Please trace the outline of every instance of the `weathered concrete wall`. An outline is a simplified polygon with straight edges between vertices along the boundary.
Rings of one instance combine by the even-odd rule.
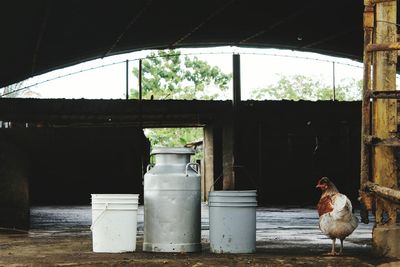
[[[29,193],[28,178],[29,168],[26,151],[7,140],[6,136],[0,133],[0,227],[8,228],[25,229],[29,229]]]
[[[398,223],[397,225],[385,226],[375,226],[373,230],[373,244],[374,250],[377,255],[382,256],[396,258],[400,258],[400,227]]]

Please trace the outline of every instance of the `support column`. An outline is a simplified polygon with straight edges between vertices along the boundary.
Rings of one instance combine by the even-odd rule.
[[[1,135],[0,144],[0,227],[14,229],[29,229],[29,219],[30,215],[29,208],[28,165],[27,167],[27,160],[23,152],[13,145],[10,144],[5,137]]]
[[[222,140],[222,150],[223,172],[223,190],[234,190],[235,188],[235,174],[233,170],[234,160],[234,134],[232,125],[227,125],[223,127]]]
[[[400,257],[400,229],[398,224],[396,224],[397,212],[395,205],[387,200],[377,197],[376,200],[376,224],[373,231],[373,245],[376,252],[383,256],[396,257]],[[394,149],[390,147],[380,146],[376,146],[373,150],[373,159],[372,163],[373,181],[379,185],[394,189],[398,188],[397,179],[397,170]],[[397,131],[397,119],[396,100],[386,99],[378,99],[373,102],[373,123],[372,127],[373,135],[379,138],[384,139],[394,137]],[[378,91],[396,90],[396,75],[397,51],[382,51],[375,54],[373,88]],[[375,44],[394,43],[397,41],[396,18],[396,1],[376,3],[376,25]]]
[[[208,126],[208,125],[204,127],[204,164],[202,164],[203,168],[202,187],[202,201],[208,201],[208,195],[209,191],[214,191],[213,185],[214,181],[214,130],[213,126]]]
[[[240,55],[234,53],[233,58],[233,94],[232,109],[231,118],[225,125],[223,129],[223,143],[222,147],[223,153],[223,190],[235,190],[235,174],[234,165],[237,164],[236,153],[237,155],[237,146],[236,142],[238,134],[238,128],[240,125],[240,114],[241,92],[241,88]]]

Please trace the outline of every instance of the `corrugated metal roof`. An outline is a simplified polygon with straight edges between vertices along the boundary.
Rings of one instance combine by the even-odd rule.
[[[153,48],[199,47],[221,45],[286,48],[319,52],[331,55],[338,55],[361,60],[363,43],[362,23],[363,1],[341,1],[329,2],[317,0],[301,1],[282,0],[278,1],[242,0],[211,0],[193,1],[171,0],[127,0],[111,1],[89,0],[34,0],[30,1],[18,0],[1,1],[0,8],[1,57],[0,64],[0,87],[52,70],[88,60],[125,52]]]

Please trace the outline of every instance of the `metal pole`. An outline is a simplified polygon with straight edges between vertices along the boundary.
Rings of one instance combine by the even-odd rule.
[[[337,100],[336,99],[336,91],[335,76],[335,62],[331,62],[334,64],[332,64],[332,68],[333,74],[332,72],[333,78],[333,101]]]
[[[241,100],[241,85],[240,66],[240,55],[238,54],[233,54],[233,104],[234,108],[237,108],[238,107]]]
[[[126,60],[126,99],[129,99],[129,62],[130,61]]]
[[[362,208],[360,213],[362,222],[369,223],[368,212],[372,205],[369,205],[366,193],[364,192],[366,184],[370,179],[370,172],[371,168],[370,163],[370,154],[371,156],[370,146],[365,141],[371,134],[371,105],[370,101],[371,85],[371,64],[372,58],[371,54],[366,51],[367,46],[372,43],[372,36],[374,24],[374,8],[370,5],[365,5],[364,14],[364,48],[363,61],[364,65],[363,72],[363,84],[362,103],[361,136],[361,155],[360,178],[360,193]]]
[[[141,102],[142,98],[142,59],[139,59],[139,70],[138,75],[139,91],[139,99]]]

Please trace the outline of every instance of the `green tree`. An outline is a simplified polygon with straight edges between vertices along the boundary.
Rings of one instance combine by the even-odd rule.
[[[170,50],[150,54],[147,58],[142,61],[142,98],[159,100],[166,99],[188,99],[211,100],[221,96],[228,90],[230,82],[232,78],[232,74],[226,74],[220,70],[217,66],[211,66],[205,61],[201,60],[196,57],[182,56],[180,51]],[[181,147],[185,144],[203,139],[203,133],[201,128],[162,128],[158,129],[147,129],[146,134],[153,146],[176,147]],[[132,88],[130,98],[134,99],[138,99],[138,88]],[[133,73],[137,78],[139,74],[138,68],[134,68]]]
[[[333,99],[333,90],[331,85],[325,85],[322,81],[306,76],[302,75],[286,76],[282,74],[276,84],[271,84],[266,87],[253,90],[250,96],[254,99],[269,99],[278,100],[282,99],[299,101],[297,100],[310,100],[314,101],[319,100],[329,100]],[[340,81],[336,86],[335,95],[336,100],[343,101],[361,100],[361,91],[362,81],[357,81],[351,77]]]
[[[142,61],[142,95],[143,99],[196,99],[209,100],[217,98],[227,91],[229,83],[233,75],[224,73],[216,66],[211,66],[205,61],[201,60],[196,57],[182,56],[180,51],[172,50],[160,51],[156,53],[151,53],[147,58]],[[130,98],[138,99],[138,88],[132,88]],[[137,78],[139,74],[139,70],[135,67],[132,72]]]
[[[149,139],[157,146],[177,147],[181,147],[184,145],[195,141],[202,140],[203,134],[202,128],[159,128],[155,129],[147,129],[146,134]]]
[[[338,85],[336,87],[336,99],[340,101],[350,101],[361,100],[363,82],[361,78],[361,80],[356,80],[353,78],[346,78],[341,80],[340,80]]]

